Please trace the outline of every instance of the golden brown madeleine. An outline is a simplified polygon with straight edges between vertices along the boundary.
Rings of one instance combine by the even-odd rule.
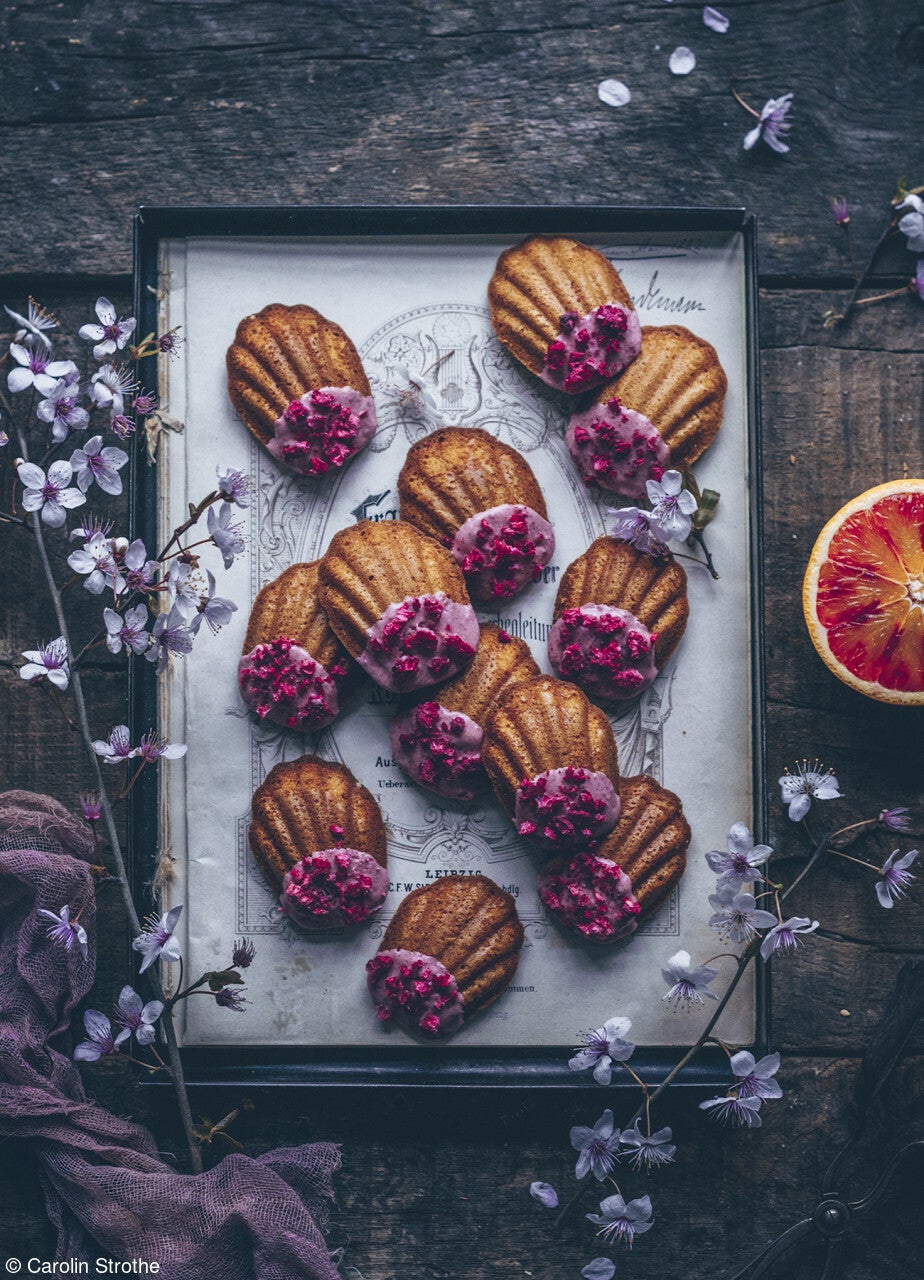
[[[549,660],[563,678],[574,681],[596,700],[607,703],[633,697],[648,686],[673,653],[683,635],[689,614],[686,573],[669,552],[657,557],[641,551],[622,540],[603,535],[564,571],[556,598],[553,629],[549,637]]]
[[[519,833],[544,849],[557,851],[594,844],[612,829],[619,815],[617,748],[609,720],[576,686],[542,675],[508,688],[487,718],[481,757],[501,804],[512,817]]]
[[[554,553],[555,541],[541,490],[528,463],[519,452],[479,428],[446,428],[433,433],[412,445],[398,478],[401,517],[446,546],[462,569],[473,598],[487,600],[509,598],[527,584],[537,580]]]
[[[395,1020],[408,1029],[434,1037],[450,1036],[462,1023],[495,1001],[508,987],[516,971],[524,933],[512,896],[485,876],[448,876],[413,891],[401,902],[384,935],[379,951],[366,965],[367,980],[378,1018],[383,1021]]]
[[[645,416],[655,427],[670,451],[670,467],[683,469],[700,457],[713,441],[722,423],[728,380],[712,345],[681,325],[643,327],[641,354],[619,377],[600,391],[597,402],[604,403],[615,396],[623,406]]]
[[[319,566],[319,591],[321,604],[339,638],[371,678],[385,688],[407,693],[452,677],[471,662],[478,644],[479,628],[462,574],[446,549],[405,521],[363,521],[336,533]]]
[[[593,389],[613,377],[638,355],[641,343],[640,323],[618,272],[604,255],[584,244],[565,237],[535,236],[501,253],[490,282],[488,292],[492,323],[498,338],[517,360],[549,385],[573,394]]]
[[[299,731],[315,731],[331,723],[338,716],[343,700],[359,680],[358,668],[331,628],[318,599],[318,561],[292,565],[260,590],[251,609],[239,672],[239,685],[244,702],[260,717]]]
[[[379,806],[369,791],[342,765],[310,755],[274,766],[253,796],[249,834],[250,849],[287,915],[304,928],[328,928],[360,923],[383,905],[388,889],[386,833]]]
[[[482,624],[477,652],[471,664],[459,675],[441,687],[435,697],[400,711],[389,727],[394,760],[412,779],[444,798],[471,801],[488,781],[481,762],[484,719],[507,687],[541,674],[525,642],[510,636],[493,624]]]
[[[597,850],[598,856],[618,864],[631,881],[632,893],[639,904],[643,918],[652,914],[680,880],[686,868],[686,857],[691,837],[691,831],[678,796],[645,774],[620,779],[621,812],[618,824]]]
[[[309,306],[273,303],[241,320],[226,359],[229,393],[233,406],[252,435],[282,463],[302,475],[318,475],[345,465],[374,435],[376,421],[370,386],[355,346],[342,329]]]

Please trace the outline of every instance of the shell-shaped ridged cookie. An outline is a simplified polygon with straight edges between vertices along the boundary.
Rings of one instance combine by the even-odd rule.
[[[621,809],[617,825],[596,850],[597,856],[617,863],[630,878],[633,894],[640,904],[643,918],[653,913],[684,874],[691,833],[679,797],[645,774],[621,778],[619,785]]]
[[[596,394],[597,403],[604,403],[616,395],[624,406],[643,414],[653,423],[669,448],[672,467],[683,468],[698,459],[713,441],[722,423],[727,378],[712,345],[682,326],[643,327],[641,352],[622,374]]]
[[[504,504],[529,506],[545,519],[547,515],[543,496],[532,470],[521,454],[481,429],[456,427],[438,430],[414,444],[409,450],[398,479],[401,516],[426,534],[442,542],[451,540],[465,521],[476,514]]]
[[[258,644],[268,644],[281,637],[293,640],[329,671],[332,665],[340,663],[346,667],[349,677],[355,679],[360,674],[348,653],[335,634],[320,604],[318,593],[318,561],[293,564],[261,589],[252,606],[242,653],[249,654]]]
[[[249,842],[252,853],[271,886],[277,893],[281,891],[285,875],[302,857],[340,845],[368,854],[383,867],[387,867],[387,843],[385,826],[376,800],[345,766],[313,756],[303,756],[296,760],[276,765],[255,792],[252,801]],[[343,835],[331,834],[331,826],[343,828]]]
[[[418,952],[435,958],[453,975],[462,1001],[466,1019],[498,998],[510,983],[517,968],[524,933],[512,896],[486,876],[468,877],[447,876],[413,891],[401,902],[383,937],[379,950],[399,949]]]
[[[584,553],[569,565],[562,577],[555,603],[554,620],[558,620],[566,609],[592,604],[608,605],[628,610],[651,631],[656,633],[655,658],[659,669],[667,662],[683,635],[689,614],[686,572],[668,552],[663,557],[654,557],[638,550],[626,542],[604,535],[594,541]]]
[[[469,606],[470,601],[463,574],[444,547],[405,521],[379,521],[363,520],[336,533],[319,565],[319,591],[321,604],[333,628],[349,652],[355,657],[365,648],[368,631],[382,616],[389,605],[409,597],[442,591],[453,601]]]
[[[497,263],[488,288],[492,324],[501,343],[535,375],[542,374],[548,345],[558,336],[561,316],[573,310],[582,316],[611,301],[628,310],[633,310],[632,302],[618,273],[606,257],[591,247],[566,237],[548,237],[536,236],[502,252]]]
[[[459,675],[442,686],[432,697],[449,711],[463,713],[482,726],[491,710],[499,701],[508,688],[540,675],[540,670],[532,655],[528,645],[521,639],[507,636],[494,624],[482,624],[477,652],[471,664]]]
[[[276,423],[290,403],[309,391],[323,387],[350,387],[365,397],[371,394],[370,386],[355,346],[339,325],[327,319],[310,306],[274,303],[241,320],[226,357],[229,393],[233,405],[249,431],[265,446],[274,436]]]
[[[486,719],[482,760],[499,800],[510,815],[514,814],[517,789],[522,781],[553,769],[571,766],[605,774],[616,788],[619,780],[617,749],[611,725],[605,713],[590,702],[582,691],[572,684],[542,675],[509,688]]]

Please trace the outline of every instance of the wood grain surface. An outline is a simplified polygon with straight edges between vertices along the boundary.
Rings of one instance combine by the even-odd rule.
[[[924,472],[924,310],[913,297],[865,309],[835,332],[820,327],[825,310],[841,307],[850,285],[849,263],[826,206],[833,194],[849,197],[859,254],[875,240],[898,174],[923,181],[924,19],[915,0],[726,1],[731,30],[722,37],[703,27],[700,3],[557,4],[547,0],[409,0],[399,3],[192,0],[182,5],[18,2],[0,13],[0,95],[4,124],[0,301],[20,308],[31,291],[74,333],[101,292],[130,310],[130,217],[140,203],[567,202],[742,204],[760,216],[769,767],[772,778],[806,752],[835,766],[846,798],[836,808],[845,821],[924,797],[924,714],[870,703],[834,680],[814,654],[802,624],[798,583],[819,527],[851,495],[894,476]],[[337,1089],[291,1095],[252,1089],[255,1107],[234,1129],[251,1152],[318,1137],[344,1143],[332,1244],[346,1246],[345,1275],[371,1280],[567,1280],[601,1250],[578,1213],[558,1232],[525,1191],[535,1177],[571,1193],[570,1124],[592,1123],[616,1095],[594,1088],[580,1095],[353,1093]],[[701,1096],[678,1089],[657,1116],[676,1131],[678,1162],[647,1182],[630,1172],[621,1187],[633,1196],[651,1191],[656,1227],[619,1261],[619,1275],[648,1280],[722,1280],[778,1231],[814,1207],[819,1178],[852,1120],[860,1056],[903,961],[924,950],[924,891],[918,881],[900,908],[886,914],[857,870],[831,859],[792,901],[793,910],[822,920],[823,934],[772,970],[774,1044],[783,1054],[784,1100],[765,1106],[762,1130],[738,1135],[709,1127],[695,1105]],[[4,525],[0,602],[0,785],[47,790],[69,804],[90,778],[72,734],[16,675],[20,651],[56,633],[28,533]],[[883,1208],[859,1229],[843,1274],[856,1280],[911,1280],[920,1270],[920,1159]],[[924,1036],[919,1032],[868,1142],[850,1167],[845,1194],[862,1193],[900,1141],[924,1136]],[[52,1257],[34,1158],[26,1147],[0,1146],[0,1256]],[[84,1070],[87,1087],[103,1104],[151,1126],[162,1150],[182,1150],[168,1096],[141,1088],[119,1062],[104,1062]],[[795,95],[790,156],[740,150],[750,120],[730,95],[731,79],[753,105],[791,89]],[[101,734],[128,714],[122,665],[103,651],[86,675],[93,725]],[[105,946],[92,1004],[108,1009],[126,978],[125,932],[114,896],[100,902]],[[777,804],[770,838],[793,870],[804,849]],[[873,288],[907,280],[911,261],[898,242],[885,254]],[[616,111],[597,102],[596,82],[609,75],[629,83],[633,103]],[[688,78],[671,77],[665,62],[680,43],[695,50],[698,66]],[[238,1100],[207,1091],[194,1094],[193,1110],[214,1120]],[[811,1243],[784,1273],[793,1280],[818,1276],[820,1260]],[[79,587],[71,592],[81,633],[99,608]],[[887,837],[866,844],[863,856],[883,858],[895,845]],[[8,493],[10,450],[0,480]]]

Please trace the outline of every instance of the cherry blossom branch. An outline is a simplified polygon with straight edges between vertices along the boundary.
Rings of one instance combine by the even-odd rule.
[[[895,224],[891,219],[875,245],[864,269],[858,276],[853,290],[842,313],[838,314],[830,312],[826,315],[824,322],[824,328],[832,328],[846,321],[850,314],[857,304],[858,297],[867,279],[884,244],[895,228]]]

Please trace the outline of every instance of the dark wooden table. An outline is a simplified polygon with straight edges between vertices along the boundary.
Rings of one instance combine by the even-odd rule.
[[[879,481],[924,470],[924,309],[912,296],[861,310],[847,326],[825,331],[822,313],[842,305],[852,282],[842,234],[828,215],[830,197],[845,194],[861,259],[880,234],[898,175],[923,182],[924,19],[916,0],[725,0],[732,29],[723,37],[704,28],[700,3],[414,0],[398,3],[196,0],[180,4],[20,1],[2,11],[3,176],[0,299],[19,309],[32,292],[74,333],[104,292],[127,314],[131,299],[130,219],[139,203],[587,203],[744,205],[760,216],[762,389],[765,460],[769,759],[772,778],[806,752],[834,765],[847,798],[838,805],[845,822],[922,796],[922,714],[867,702],[831,677],[813,653],[802,622],[798,584],[819,526],[848,498]],[[318,1136],[344,1143],[334,1239],[363,1280],[575,1276],[598,1249],[579,1214],[557,1232],[525,1194],[533,1177],[568,1187],[573,1160],[567,1127],[594,1121],[607,1100],[600,1091],[575,1096],[253,1091],[256,1107],[235,1130],[251,1151]],[[774,1046],[783,1053],[784,1100],[767,1106],[761,1132],[727,1135],[707,1126],[690,1095],[678,1090],[662,1111],[678,1140],[678,1161],[653,1180],[656,1226],[618,1266],[621,1277],[722,1277],[813,1202],[819,1175],[851,1120],[858,1059],[901,963],[923,947],[921,886],[899,910],[882,912],[867,880],[842,863],[823,867],[793,906],[822,919],[825,936],[773,970]],[[3,785],[50,791],[69,805],[91,778],[78,750],[16,674],[21,650],[56,632],[27,534],[4,531],[0,605]],[[920,1165],[857,1236],[845,1275],[910,1280],[921,1268]],[[0,1255],[52,1256],[29,1150],[2,1147]],[[861,1188],[904,1135],[924,1136],[924,1042],[915,1041],[861,1158],[850,1190]],[[112,1061],[84,1073],[99,1100],[152,1126],[163,1149],[179,1149],[172,1114]],[[790,155],[740,148],[750,120],[731,96],[731,80],[753,105],[790,90],[795,93]],[[126,976],[120,911],[104,898],[102,926],[111,943],[101,956],[95,1004],[109,1008]],[[86,676],[96,725],[124,719],[127,688],[119,665],[100,659]],[[870,281],[873,292],[906,283],[912,262],[897,238]],[[633,103],[616,111],[597,102],[596,82],[610,75],[630,84]],[[775,805],[772,838],[784,856],[802,852],[795,832]],[[670,76],[666,58],[678,44],[694,48],[698,66],[687,79]],[[227,1098],[195,1095],[194,1109],[215,1119]],[[787,1275],[818,1274],[811,1250]],[[866,852],[883,857],[892,843],[881,839]]]

